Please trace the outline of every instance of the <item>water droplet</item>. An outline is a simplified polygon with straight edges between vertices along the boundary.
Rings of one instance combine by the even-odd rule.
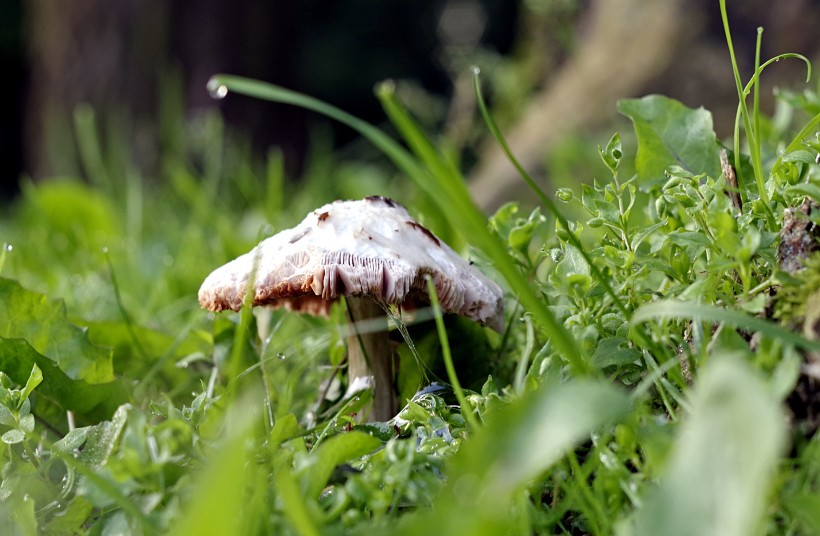
[[[285,360],[286,359],[286,355],[285,354],[280,352],[281,353],[277,353],[277,358],[281,360]]]
[[[109,252],[109,248],[107,246],[103,246],[101,249],[101,252],[104,254],[108,254]]]
[[[212,98],[219,100],[223,99],[227,96],[228,92],[228,87],[221,83],[216,79],[212,78],[208,82],[206,87],[209,94]]]
[[[6,244],[5,246],[5,250],[9,252],[11,252],[13,250],[13,246],[10,244]]]

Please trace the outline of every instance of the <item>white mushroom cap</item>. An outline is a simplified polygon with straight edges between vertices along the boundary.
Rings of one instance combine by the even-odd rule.
[[[341,295],[368,297],[379,303],[412,306],[427,301],[427,286],[424,276],[430,274],[443,311],[468,317],[499,331],[503,330],[503,302],[501,288],[465,261],[424,227],[412,219],[404,207],[392,200],[381,196],[371,196],[359,201],[335,201],[313,211],[298,226],[281,232],[263,241],[252,250],[212,272],[199,289],[199,304],[212,311],[237,310],[243,305],[247,283],[256,272],[252,305],[268,305],[314,314],[326,314],[331,303]]]

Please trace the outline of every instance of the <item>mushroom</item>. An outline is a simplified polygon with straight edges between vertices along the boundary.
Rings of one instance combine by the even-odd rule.
[[[354,323],[382,316],[386,306],[411,307],[428,302],[426,275],[432,279],[443,311],[464,316],[500,331],[504,328],[502,291],[496,284],[464,260],[426,228],[412,219],[404,207],[387,197],[371,196],[362,200],[333,202],[316,209],[297,226],[265,239],[252,250],[212,272],[203,282],[198,295],[200,304],[209,311],[240,310],[245,299],[247,283],[253,278],[252,306],[265,305],[316,315],[326,315],[332,302],[344,296],[348,304],[350,319],[354,326],[348,339],[348,377],[350,385],[358,378],[374,377],[374,396],[370,417],[379,421],[390,420],[398,410],[394,386],[394,367],[389,335],[386,330],[357,334]]]

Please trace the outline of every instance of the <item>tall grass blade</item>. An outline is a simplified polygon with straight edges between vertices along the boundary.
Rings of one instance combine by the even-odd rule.
[[[702,373],[693,397],[691,414],[684,424],[659,485],[649,491],[647,501],[636,517],[636,535],[663,535],[720,534],[726,536],[742,536],[761,533],[761,522],[766,510],[765,505],[768,493],[774,483],[772,477],[785,442],[785,421],[776,401],[764,383],[744,362],[732,355],[721,355],[714,358]]]
[[[663,300],[640,307],[634,314],[631,321],[633,329],[640,323],[664,318],[695,319],[706,322],[723,323],[752,332],[758,332],[765,336],[780,340],[781,342],[812,351],[820,351],[820,342],[809,340],[794,332],[762,319],[750,316],[744,313],[705,304],[699,304],[674,300]]]

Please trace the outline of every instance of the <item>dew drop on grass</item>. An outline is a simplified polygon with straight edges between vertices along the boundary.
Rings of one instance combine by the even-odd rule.
[[[284,360],[286,359],[286,355],[285,354],[280,352],[281,353],[277,353],[277,358],[280,360]]]
[[[5,251],[10,252],[13,250],[13,246],[10,244],[5,244]]]
[[[209,94],[212,98],[219,100],[223,99],[227,96],[228,92],[228,88],[215,79],[210,79],[208,82],[206,87]]]

